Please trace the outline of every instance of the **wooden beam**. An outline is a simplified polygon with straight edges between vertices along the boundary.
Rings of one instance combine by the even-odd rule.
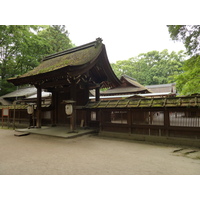
[[[51,81],[45,82],[41,85],[43,89],[44,88],[47,88],[59,86],[68,86],[72,83],[69,83],[66,77],[63,79],[56,79]]]
[[[41,102],[42,98],[41,97],[41,93],[42,91],[40,86],[38,86],[37,89],[37,116],[36,114],[37,119],[36,126],[37,128],[41,128]]]

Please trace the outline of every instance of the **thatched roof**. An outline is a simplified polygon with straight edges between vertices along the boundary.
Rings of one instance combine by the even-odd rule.
[[[11,105],[12,103],[12,102],[4,99],[0,97],[0,105]]]
[[[61,52],[54,54],[48,56],[44,58],[42,63],[37,67],[30,71],[20,76],[13,78],[7,80],[15,85],[30,84],[35,85],[39,85],[43,88],[53,87],[57,84],[64,85],[70,85],[71,83],[70,79],[78,81],[77,79],[81,80],[80,76],[84,76],[86,80],[92,79],[91,83],[94,82],[100,84],[104,84],[104,86],[112,87],[120,84],[120,82],[113,72],[107,57],[105,46],[100,38],[97,38],[97,40],[93,42]]]
[[[121,84],[119,87],[117,87],[110,89],[106,90],[108,91],[101,92],[101,95],[105,96],[108,95],[124,95],[131,94],[146,93],[150,93],[150,91],[145,87],[139,83],[134,79],[133,78],[126,75],[124,75],[120,78]]]
[[[168,84],[164,84],[154,85],[150,85],[144,86],[147,88],[151,91],[155,93],[157,93],[170,92],[175,94],[176,92],[176,85],[175,83],[172,83]]]
[[[66,51],[51,55],[44,58],[42,63],[37,67],[21,76],[19,77],[35,76],[33,75],[43,74],[49,72],[50,72],[66,67],[75,66],[79,66],[87,63],[98,56],[101,50],[101,46],[99,45],[95,48],[92,42],[91,44],[89,44],[85,47],[82,48],[80,47],[67,50]]]
[[[0,97],[4,99],[21,98],[25,98],[34,94],[37,93],[37,89],[34,87],[27,87],[25,88],[20,88],[12,92],[2,96]]]
[[[20,88],[12,92],[7,94],[0,97],[0,104],[4,105],[8,105],[12,104],[14,100],[19,100],[32,99],[36,99],[37,97],[37,88],[33,87],[22,87],[24,88]],[[42,92],[41,94],[42,98],[50,97],[51,95],[51,93],[43,91]]]
[[[126,86],[130,86],[142,89],[143,90],[147,90],[147,88],[139,83],[138,81],[137,83],[137,80],[127,75],[122,75],[120,79],[123,85],[123,82],[125,86],[128,85]]]

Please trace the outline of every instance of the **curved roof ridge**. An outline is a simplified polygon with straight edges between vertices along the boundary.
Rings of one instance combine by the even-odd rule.
[[[101,44],[103,40],[101,38],[97,38],[95,41],[79,46],[73,48],[67,49],[67,50],[52,54],[45,57],[42,61],[48,60],[56,57],[62,56],[68,54],[73,53],[77,51],[83,50],[90,47],[95,46],[95,48],[100,44]]]
[[[143,88],[148,89],[146,87],[142,85],[135,79],[127,75],[124,75],[120,78],[124,77],[122,78],[126,79],[126,81],[130,83],[130,84],[140,88]]]
[[[136,79],[125,74],[121,76],[124,77],[131,79],[135,81],[138,81]]]

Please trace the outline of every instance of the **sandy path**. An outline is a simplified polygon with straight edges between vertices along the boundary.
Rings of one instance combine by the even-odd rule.
[[[74,175],[91,174],[110,175],[114,174],[119,175],[148,175],[191,174],[195,175],[200,174],[200,159],[194,159],[186,157],[173,153],[173,151],[181,148],[176,146],[156,145],[132,141],[102,138],[95,136],[84,136],[73,139],[66,139],[37,135],[31,135],[20,137],[14,137],[14,131],[0,129],[0,174],[22,175],[27,175],[36,174],[40,175],[47,174],[51,175],[56,174]]]

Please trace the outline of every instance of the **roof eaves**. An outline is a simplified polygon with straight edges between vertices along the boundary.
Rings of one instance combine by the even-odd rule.
[[[35,78],[41,77],[41,74],[43,76],[48,73],[49,74],[52,72],[54,72],[67,67],[74,66],[79,66],[83,65],[85,66],[91,62],[95,58],[99,55],[102,49],[102,39],[97,37],[96,41],[77,47],[70,49],[72,50],[67,50],[59,53],[50,55],[51,56],[46,57],[45,61],[41,62],[39,66],[38,66],[32,70],[18,77],[12,78],[10,78],[6,81],[11,82],[15,85],[20,85],[30,83],[28,84],[32,84],[31,79],[35,80]],[[73,53],[76,54],[74,59],[74,57],[69,54]],[[94,47],[95,51],[92,50],[93,54],[91,51],[92,47]],[[79,54],[84,52],[84,54],[80,56]],[[78,55],[79,59],[77,60],[76,58]],[[50,62],[54,62],[53,64]]]
[[[38,91],[37,90],[35,87],[28,87],[26,88],[21,88],[14,91],[10,93],[8,93],[2,96],[1,97],[5,99],[8,98],[22,97],[26,97],[34,94]]]

